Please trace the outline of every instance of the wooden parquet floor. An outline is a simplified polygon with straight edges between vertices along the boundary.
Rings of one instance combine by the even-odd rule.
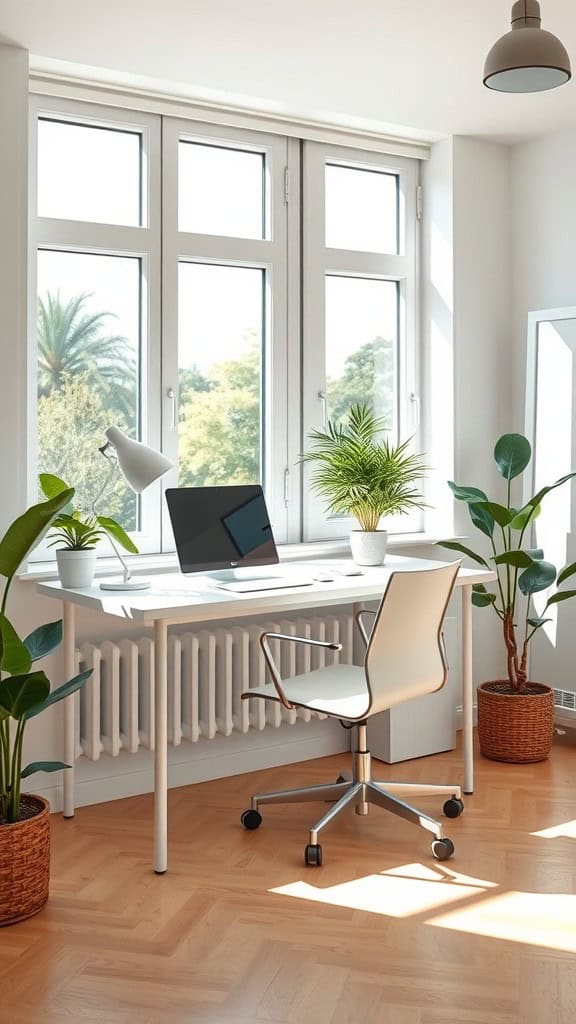
[[[477,759],[477,789],[460,820],[448,823],[457,854],[443,865],[431,859],[428,834],[375,808],[366,819],[352,814],[324,834],[324,868],[304,868],[302,857],[307,825],[324,811],[319,804],[268,808],[260,831],[244,832],[238,821],[252,791],[332,780],[347,763],[344,755],[170,791],[170,873],[160,878],[150,871],[152,798],[147,796],[81,809],[72,822],[53,816],[53,874],[51,902],[35,919],[0,931],[0,1022],[8,1024],[360,1024],[576,1024],[576,741],[559,739],[549,762],[532,766],[508,766]],[[459,755],[451,753],[394,766],[380,765],[379,777],[448,783],[459,779]],[[420,801],[436,814],[433,800]]]

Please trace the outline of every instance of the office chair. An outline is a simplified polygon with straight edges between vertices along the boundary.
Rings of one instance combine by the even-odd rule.
[[[317,801],[336,801],[310,831],[304,857],[306,865],[319,866],[323,863],[319,835],[342,811],[353,807],[358,815],[366,815],[372,803],[433,833],[432,852],[437,860],[446,860],[454,853],[454,844],[444,834],[442,824],[400,798],[439,794],[450,796],[442,808],[448,818],[458,817],[464,809],[460,787],[380,782],[372,779],[371,756],[367,746],[367,719],[400,703],[435,692],[446,683],[447,664],[442,633],[442,625],[460,564],[459,560],[441,567],[392,573],[377,612],[362,609],[356,617],[365,648],[364,666],[337,664],[282,681],[268,642],[272,639],[340,650],[341,644],[273,633],[263,633],[260,642],[273,683],[243,692],[242,699],[261,699],[277,701],[288,709],[299,707],[339,719],[345,728],[356,728],[356,740],[352,755],[352,779],[347,782],[342,776],[334,783],[252,796],[251,808],[243,812],[240,820],[246,829],[257,829],[263,820],[258,807],[265,804]],[[372,628],[368,632],[364,621],[366,616],[373,616]]]

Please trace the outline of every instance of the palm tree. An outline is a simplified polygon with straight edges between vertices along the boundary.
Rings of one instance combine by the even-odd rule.
[[[66,301],[61,298],[59,292],[54,293],[47,292],[44,298],[39,298],[38,325],[38,397],[45,397],[55,391],[61,391],[67,377],[84,374],[100,392],[107,403],[133,419],[135,414],[136,369],[127,338],[123,336],[106,334],[104,322],[112,314],[104,312],[92,313],[85,311],[85,305],[92,295],[85,293],[75,296]]]

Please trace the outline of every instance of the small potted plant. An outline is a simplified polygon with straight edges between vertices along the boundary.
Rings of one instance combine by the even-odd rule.
[[[406,513],[426,506],[414,483],[425,476],[426,468],[420,454],[409,454],[410,440],[395,446],[384,437],[385,421],[374,414],[369,405],[354,404],[345,423],[341,424],[329,420],[326,432],[314,431],[309,435],[312,445],[311,450],[301,456],[301,462],[313,463],[315,470],[312,485],[316,493],[326,499],[328,514],[352,516],[358,521],[360,528],[351,532],[350,539],[352,554],[357,564],[367,566],[384,563],[387,543],[387,530],[379,528],[382,517]]]
[[[50,867],[50,805],[41,797],[21,792],[21,781],[37,772],[53,772],[69,767],[61,762],[34,762],[23,768],[23,739],[28,721],[80,689],[91,674],[91,669],[81,673],[54,690],[44,672],[34,668],[34,663],[52,652],[62,640],[62,621],[41,625],[22,641],[6,614],[11,583],[21,563],[46,533],[56,517],[73,497],[74,491],[68,488],[57,497],[31,507],[11,525],[0,542],[0,575],[5,578],[0,609],[0,926],[28,918],[40,910],[48,898]]]
[[[506,482],[506,504],[501,504],[488,498],[485,492],[477,488],[448,482],[455,498],[467,504],[472,524],[483,534],[489,549],[485,556],[456,541],[441,541],[440,546],[463,553],[485,567],[494,568],[498,575],[494,593],[482,585],[473,587],[472,601],[478,607],[492,607],[501,621],[508,678],[487,682],[478,687],[478,727],[481,751],[488,758],[508,762],[536,762],[546,758],[551,750],[554,718],[554,696],[551,686],[528,680],[528,661],[530,644],[534,636],[551,618],[545,613],[553,606],[576,596],[576,590],[556,590],[549,594],[539,615],[532,608],[533,595],[563,583],[576,573],[576,563],[566,565],[558,573],[555,566],[545,559],[543,550],[526,547],[531,527],[540,512],[541,503],[549,492],[569,481],[576,473],[569,473],[550,485],[543,487],[519,509],[511,505],[512,481],[524,472],[531,460],[532,453],[529,441],[521,434],[506,434],[498,440],[494,452],[497,469]]]
[[[115,549],[116,542],[130,553],[138,553],[138,548],[120,525],[112,518],[100,515],[93,510],[88,513],[69,505],[56,518],[53,523],[49,546],[56,547],[56,555],[60,580],[64,587],[77,588],[90,587],[96,570],[97,546],[100,540],[107,536]],[[39,479],[42,491],[47,498],[54,498],[69,489],[67,484],[60,478],[52,474],[40,474]]]

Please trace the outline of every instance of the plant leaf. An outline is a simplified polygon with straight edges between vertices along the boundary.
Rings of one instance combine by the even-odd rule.
[[[468,509],[472,523],[482,532],[488,537],[492,537],[495,525],[495,519],[483,508],[479,507],[480,502],[474,502],[470,501],[468,504]]]
[[[528,504],[518,511],[509,524],[511,529],[520,531],[524,529],[529,522],[535,519],[540,515],[541,509],[540,505],[533,506]]]
[[[558,586],[571,576],[576,573],[576,562],[567,565],[560,571],[558,575],[557,580]]]
[[[566,591],[560,591],[556,593],[549,598],[547,602],[546,607],[547,608],[551,605],[556,604],[569,599],[576,597],[576,590],[570,590]]]
[[[134,554],[138,554],[139,552],[137,547],[121,525],[111,518],[103,516],[96,516],[97,521],[104,531],[114,539],[126,550]]]
[[[496,523],[502,527],[507,527],[513,518],[513,514],[511,510],[506,507],[491,501],[480,501],[475,503],[470,507],[488,513]]]
[[[10,525],[6,533],[0,542],[0,574],[8,578],[13,576],[22,562],[30,552],[41,540],[49,530],[54,519],[69,502],[75,493],[72,487],[51,499],[30,507]]]
[[[510,565],[517,568],[527,568],[535,563],[535,560],[528,551],[518,550],[510,550],[502,553],[494,557],[493,561],[497,564],[501,564]]]
[[[60,478],[54,474],[46,473],[42,473],[38,475],[41,489],[46,498],[50,499],[56,497],[68,489],[68,485]]]
[[[484,558],[467,547],[455,541],[450,541],[441,541],[437,542],[437,546],[457,551],[466,555],[487,568],[490,568],[489,564]]]
[[[44,711],[49,707],[70,696],[81,688],[81,687],[92,674],[92,669],[84,671],[59,687],[50,693],[38,703],[31,707],[26,714],[26,719],[31,719]]]
[[[492,605],[496,600],[496,595],[492,593],[484,593],[472,592],[472,604],[478,607],[486,607]]]
[[[62,640],[62,620],[58,620],[53,622],[44,624],[37,628],[25,638],[23,642],[30,654],[31,661],[34,662],[46,656],[59,646]]]
[[[452,481],[448,481],[448,485],[452,491],[456,500],[461,500],[466,502],[473,503],[480,501],[488,501],[488,497],[485,492],[477,488],[473,487],[458,485]]]
[[[505,480],[510,481],[522,473],[530,461],[532,452],[530,442],[522,434],[504,434],[495,445],[494,456],[498,470]]]
[[[29,710],[39,703],[44,701],[50,690],[50,684],[44,672],[37,671],[32,673],[27,673],[6,678],[0,686],[0,705],[15,719],[26,717]]]
[[[60,761],[50,762],[45,761],[43,762],[35,762],[31,763],[24,768],[21,773],[21,779],[24,779],[37,772],[54,772],[70,768],[71,766]]]
[[[11,623],[4,613],[0,613],[0,643],[1,647],[0,660],[0,665],[3,671],[13,675],[17,675],[29,672],[31,667],[31,658],[28,649],[20,639]]]
[[[528,624],[536,628],[542,627],[545,623],[553,621],[551,618],[539,617],[532,618],[527,619]]]
[[[521,573],[518,579],[518,585],[522,593],[527,596],[546,589],[553,583],[556,577],[556,569],[554,565],[545,561],[539,561],[532,564]]]

